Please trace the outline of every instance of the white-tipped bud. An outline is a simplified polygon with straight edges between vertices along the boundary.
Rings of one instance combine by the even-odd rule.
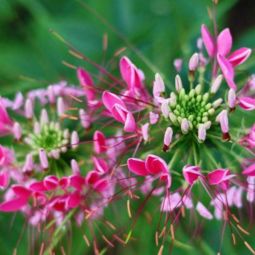
[[[205,141],[206,137],[206,128],[205,124],[200,124],[198,128],[198,139],[201,141]]]
[[[73,131],[71,135],[71,146],[74,150],[75,149],[78,147],[79,143],[79,137],[77,132],[75,131]]]
[[[40,124],[43,125],[48,123],[49,122],[48,113],[46,109],[42,109],[40,117]]]
[[[208,122],[204,123],[206,130],[210,129],[210,128],[212,124],[212,122],[210,121],[206,121]]]
[[[196,71],[197,68],[199,64],[199,55],[198,53],[194,53],[190,59],[189,62],[189,70],[193,72]]]
[[[47,155],[44,149],[40,149],[39,152],[39,157],[41,166],[43,169],[47,169],[49,165],[48,162],[48,160]]]
[[[175,78],[175,87],[177,92],[178,92],[183,88],[182,81],[180,75],[177,74]]]
[[[187,134],[189,130],[190,124],[189,126],[189,122],[185,117],[183,120],[182,118],[181,125],[181,129],[183,134]]]
[[[164,146],[168,148],[170,145],[172,141],[173,133],[173,131],[171,127],[168,127],[165,132],[164,137]]]
[[[223,77],[224,76],[220,75],[219,76],[218,75],[214,81],[213,81],[210,92],[213,94],[217,93],[218,89],[219,89],[223,79]]]
[[[58,97],[57,102],[57,108],[58,116],[62,117],[60,116],[64,115],[65,111],[65,106],[64,101],[62,97]]]
[[[80,173],[80,168],[78,162],[74,159],[72,159],[71,162],[72,173],[75,175],[79,175]]]
[[[220,98],[218,99],[212,103],[213,108],[217,108],[222,104],[223,100],[223,99]]]
[[[165,87],[164,82],[161,76],[159,75],[161,74],[156,73],[155,75],[155,79],[153,87],[153,93],[154,97],[156,97],[161,96],[159,95],[165,91]]]
[[[234,109],[236,105],[236,99],[237,99],[235,90],[231,89],[230,89],[228,93],[228,104],[231,109]]]
[[[33,104],[31,99],[27,99],[25,102],[25,107],[24,105],[25,109],[25,117],[29,119],[32,119],[33,117],[34,112],[33,111]]]
[[[168,101],[164,101],[161,105],[161,111],[164,117],[167,118],[169,114],[169,106]]]
[[[171,92],[169,100],[170,106],[172,106],[172,107],[176,106],[177,100],[177,98],[174,92]]]
[[[15,122],[13,128],[13,134],[16,140],[20,140],[22,136],[22,130],[20,124],[17,122]]]
[[[195,91],[197,95],[200,95],[202,90],[202,88],[201,84],[199,84],[195,87]]]

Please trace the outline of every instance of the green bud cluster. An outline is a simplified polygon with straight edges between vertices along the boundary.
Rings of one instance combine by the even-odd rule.
[[[64,152],[67,150],[67,146],[69,142],[69,132],[66,128],[66,130],[61,130],[60,127],[59,123],[55,122],[49,122],[51,123],[44,124],[40,127],[39,132],[33,134],[29,134],[27,138],[26,139],[27,144],[29,144],[33,149],[38,150],[42,148],[47,152],[48,156],[51,156],[51,153],[55,151],[56,152],[61,153],[59,152]]]
[[[222,101],[221,99],[218,99],[216,103],[214,102],[210,102],[210,94],[206,93],[202,94],[201,91],[201,85],[198,85],[195,89],[191,89],[188,94],[183,87],[176,93],[172,92],[169,99],[169,105],[170,109],[169,118],[173,125],[177,126],[181,126],[182,121],[187,120],[189,125],[189,130],[198,129],[201,124],[205,124],[209,128],[213,119],[215,119],[215,111],[217,107],[219,107]]]

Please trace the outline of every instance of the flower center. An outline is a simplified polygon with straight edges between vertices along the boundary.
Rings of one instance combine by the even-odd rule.
[[[187,121],[189,128],[187,129],[191,130],[194,129],[198,129],[199,125],[209,123],[212,119],[215,114],[215,108],[213,104],[209,102],[209,93],[201,94],[199,87],[195,89],[191,89],[189,93],[187,93],[182,88],[178,94],[172,93],[171,94],[169,101],[170,112],[169,116],[172,124],[176,126],[180,126],[183,122],[183,120]]]
[[[35,134],[30,134],[26,140],[29,145],[34,149],[39,149],[43,148],[48,154],[48,156],[51,156],[51,152],[57,151],[60,152],[64,152],[66,149],[67,144],[68,146],[69,131],[67,130],[61,130],[59,126],[59,123],[55,122],[50,122],[52,123],[42,125],[39,132]]]

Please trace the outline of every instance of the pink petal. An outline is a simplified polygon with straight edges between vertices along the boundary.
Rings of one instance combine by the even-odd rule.
[[[93,185],[93,187],[96,191],[101,193],[105,191],[109,186],[109,181],[105,179],[102,179],[98,181]]]
[[[136,123],[134,117],[132,113],[128,112],[128,115],[127,113],[126,118],[124,126],[124,131],[129,132],[135,132],[136,130]]]
[[[8,186],[9,182],[9,175],[7,171],[1,171],[0,176],[0,189],[4,189]]]
[[[245,169],[244,170],[242,173],[242,174],[250,176],[255,176],[255,163],[251,165]]]
[[[117,104],[121,106],[125,109],[126,109],[126,107],[123,101],[116,95],[108,91],[104,91],[102,97],[103,104],[104,104],[107,109],[111,112],[114,105]]]
[[[121,75],[123,79],[127,84],[128,85],[128,89],[132,91],[133,90],[136,88],[141,88],[142,86],[142,78],[140,74],[139,75],[139,71],[135,65],[126,57],[122,57],[120,61],[120,69]]]
[[[239,106],[243,109],[247,111],[250,111],[255,110],[255,98],[247,97],[242,97],[240,98],[239,99]]]
[[[31,194],[32,193],[31,190],[23,186],[19,185],[13,185],[12,188],[13,192],[19,197],[28,198]]]
[[[94,151],[98,154],[105,152],[107,147],[106,146],[106,140],[105,135],[101,132],[97,130],[94,134],[93,137]]]
[[[230,88],[236,90],[237,88],[234,82],[234,71],[233,67],[229,61],[223,56],[218,54],[217,57],[218,62],[223,74],[223,75],[226,80],[226,81]]]
[[[228,60],[234,67],[239,65],[243,63],[248,59],[252,52],[252,50],[248,48],[242,47],[244,48],[241,48],[233,52],[228,58]]]
[[[160,180],[165,183],[167,188],[170,188],[172,183],[171,175],[169,173],[165,173],[160,175]]]
[[[48,190],[53,190],[57,188],[59,183],[58,178],[55,176],[48,176],[44,178],[44,185],[47,189]]]
[[[92,170],[94,171],[89,171],[86,176],[85,180],[86,184],[93,184],[99,180],[100,176],[101,175],[97,172],[99,171]]]
[[[213,219],[213,216],[207,208],[200,202],[198,202],[196,208],[196,209],[201,216],[209,220]]]
[[[93,81],[89,73],[83,69],[82,68],[78,68],[77,71],[77,76],[79,80],[80,84],[83,88],[85,94],[88,100],[91,101],[95,100],[96,91],[95,90]]]
[[[74,175],[70,176],[70,186],[71,186],[76,189],[78,190],[82,190],[83,187],[85,183],[85,181],[84,177],[77,175]]]
[[[232,46],[232,36],[229,29],[227,28],[226,28],[218,35],[217,40],[217,50],[220,55],[225,56],[229,54],[231,50]]]
[[[135,174],[140,176],[144,176],[148,175],[148,172],[145,166],[145,161],[141,160],[142,159],[133,158],[129,158],[127,162],[128,167],[129,171],[130,171]]]
[[[95,167],[98,172],[102,174],[107,172],[109,169],[108,165],[105,160],[95,157],[92,157],[93,162]]]
[[[168,167],[165,161],[159,157],[155,155],[148,155],[145,162],[146,167],[147,171],[151,174],[168,173]]]
[[[0,204],[0,211],[7,212],[12,212],[17,211],[21,209],[22,209],[22,207],[26,205],[28,201],[28,198],[20,197],[13,199],[9,201],[4,202]]]
[[[216,49],[214,40],[208,29],[205,25],[202,25],[201,28],[201,33],[203,41],[204,44],[208,54],[210,57],[214,57],[216,53]]]
[[[67,204],[66,205],[68,209],[70,208],[74,208],[78,207],[81,201],[81,196],[79,192],[75,192],[70,195],[69,196],[67,200]]]
[[[183,168],[183,174],[186,181],[187,182],[191,185],[201,176],[203,175],[200,172],[201,168],[197,166],[193,166],[187,165]]]

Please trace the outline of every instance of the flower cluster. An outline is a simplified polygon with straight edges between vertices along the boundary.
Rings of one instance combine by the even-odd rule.
[[[230,207],[241,208],[246,203],[244,195],[249,204],[255,201],[255,124],[251,123],[250,112],[255,110],[255,85],[254,76],[249,77],[245,85],[240,82],[236,68],[248,59],[252,51],[248,48],[241,48],[231,53],[232,45],[232,37],[229,29],[225,29],[218,35],[213,36],[203,24],[197,50],[189,59],[187,76],[183,67],[183,59],[176,59],[174,63],[177,73],[172,85],[156,73],[151,94],[145,84],[145,74],[125,56],[120,59],[119,66],[121,80],[102,68],[98,70],[106,76],[102,80],[94,81],[91,74],[81,67],[77,68],[77,76],[80,87],[69,85],[65,82],[51,85],[44,89],[37,89],[29,92],[24,96],[19,92],[13,100],[0,98],[0,134],[2,138],[0,149],[0,187],[3,191],[3,199],[0,205],[0,212],[22,211],[32,225],[53,220],[56,225],[62,224],[70,212],[80,226],[84,221],[102,217],[105,208],[118,199],[127,198],[129,215],[131,203],[144,195],[146,204],[151,196],[158,198],[158,211],[165,214],[165,219],[159,216],[159,224],[162,228],[160,238],[157,231],[156,244],[167,235],[168,226],[174,240],[174,227],[182,216],[181,212],[194,210],[202,217],[209,220],[214,218],[227,221],[241,231],[245,232]],[[8,139],[12,139],[13,146],[11,147]],[[244,120],[241,124],[240,115]]]

